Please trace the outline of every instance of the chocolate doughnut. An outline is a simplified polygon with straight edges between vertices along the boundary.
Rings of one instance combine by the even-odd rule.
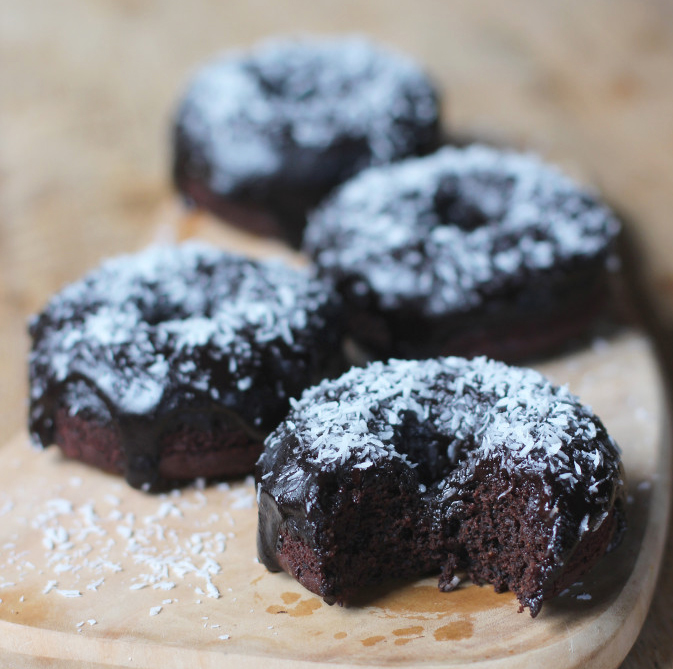
[[[264,438],[288,411],[288,399],[331,372],[339,360],[339,301],[327,287],[304,272],[273,263],[264,264],[237,257],[202,244],[188,243],[175,247],[153,247],[139,254],[114,258],[56,295],[31,323],[29,427],[33,441],[44,448],[56,442],[65,455],[123,475],[133,487],[157,488],[175,480],[239,475],[253,471]]]
[[[434,154],[364,171],[339,188],[311,217],[303,247],[316,262],[320,275],[333,281],[344,298],[350,335],[370,354],[384,359],[391,356],[408,358],[484,354],[511,360],[547,353],[585,330],[605,302],[609,261],[619,226],[613,214],[591,194],[533,156],[473,145],[463,149],[445,147]]]
[[[473,581],[491,583],[498,592],[510,589],[534,617],[544,601],[572,583],[618,541],[624,527],[622,467],[618,449],[599,419],[564,387],[556,387],[534,370],[513,367],[481,357],[471,360],[451,357],[418,361],[376,362],[305,391],[280,426],[268,437],[257,470],[259,513],[258,548],[260,560],[272,571],[284,570],[328,603],[346,603],[365,586],[392,578],[410,578],[441,571],[439,589],[450,590],[457,584],[456,570],[464,570]]]
[[[418,66],[406,57],[357,37],[323,38],[271,39],[246,52],[228,52],[199,70],[192,79],[177,110],[173,134],[173,176],[176,187],[187,200],[253,232],[281,237],[298,247],[307,214],[332,188],[363,168],[434,150],[439,144],[439,108],[436,90]]]

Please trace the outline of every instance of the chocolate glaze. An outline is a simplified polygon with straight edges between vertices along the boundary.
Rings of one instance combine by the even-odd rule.
[[[251,231],[283,237],[297,247],[300,243],[307,213],[337,185],[365,167],[433,151],[440,144],[439,105],[436,89],[419,67],[409,59],[356,37],[322,39],[306,38],[269,40],[244,53],[231,51],[201,68],[194,76],[177,110],[173,138],[173,177],[175,185],[188,201]]]
[[[242,474],[236,462],[226,462],[233,453],[252,448],[252,456],[241,455],[251,463],[261,448],[261,442],[287,411],[289,399],[339,365],[339,303],[327,286],[302,272],[275,264],[263,264],[232,256],[204,245],[191,243],[176,247],[156,247],[135,256],[117,257],[55,296],[29,326],[33,342],[30,358],[31,401],[29,418],[32,440],[44,447],[58,442],[66,454],[80,454],[88,461],[101,460],[94,451],[100,444],[86,444],[87,436],[95,435],[116,453],[108,456],[109,469],[122,472],[134,487],[156,487],[162,484],[162,459],[170,454],[175,462],[189,462],[191,448],[223,453],[219,461],[208,455],[208,468],[200,476]],[[194,478],[189,466],[182,476],[173,464],[170,478]],[[190,446],[190,435],[197,435],[194,446]]]
[[[618,541],[625,526],[623,473],[618,449],[598,418],[565,389],[556,387],[535,372],[483,359],[446,358],[435,360],[378,362],[306,391],[282,424],[268,437],[257,470],[259,513],[258,550],[260,559],[271,571],[285,570],[329,603],[348,601],[365,585],[390,578],[411,577],[441,570],[440,589],[451,590],[456,570],[464,570],[475,581],[492,583],[497,590],[511,589],[534,616],[544,601],[572,583]]]
[[[410,358],[454,354],[486,354],[512,360],[544,354],[586,329],[605,303],[609,261],[619,226],[613,214],[595,197],[535,157],[474,145],[463,148],[444,148],[434,154],[364,171],[346,183],[313,213],[305,235],[304,248],[315,260],[320,275],[331,279],[344,298],[348,332],[365,349],[382,359],[392,356]]]

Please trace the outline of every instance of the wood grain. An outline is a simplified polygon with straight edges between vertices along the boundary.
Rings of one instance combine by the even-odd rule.
[[[181,0],[60,0],[0,0],[0,399],[0,442],[6,441],[25,424],[25,320],[64,282],[76,279],[102,257],[136,248],[149,236],[169,197],[167,127],[176,96],[192,67],[217,51],[279,32],[356,30],[369,33],[422,59],[445,90],[448,122],[459,132],[488,136],[537,150],[600,188],[631,220],[632,239],[646,258],[636,267],[645,290],[642,302],[651,303],[666,343],[673,337],[673,233],[670,222],[673,158],[673,6],[664,0],[568,0],[562,3],[540,3],[535,0],[439,2],[435,0],[399,0],[393,10],[386,0],[345,0],[225,3],[214,0],[194,0],[187,9]],[[667,561],[641,638],[623,665],[628,669],[673,666],[673,616],[669,615],[673,591],[673,561]],[[665,551],[672,555],[673,539]]]
[[[563,596],[546,604],[537,619],[517,613],[518,603],[512,594],[496,595],[491,587],[464,584],[454,593],[440,593],[434,579],[386,585],[363,593],[359,602],[346,608],[329,607],[285,574],[270,574],[255,558],[256,508],[253,481],[206,487],[198,486],[155,497],[130,488],[121,480],[62,458],[56,448],[46,452],[31,451],[22,435],[0,449],[5,466],[0,473],[0,545],[4,546],[0,567],[0,649],[14,654],[65,661],[76,667],[91,662],[110,666],[157,667],[256,667],[262,661],[276,667],[386,666],[465,667],[475,665],[490,669],[549,666],[558,669],[615,667],[625,656],[638,633],[649,604],[663,547],[671,487],[669,435],[661,431],[661,383],[646,339],[630,332],[544,365],[541,369],[558,382],[565,382],[595,408],[621,446],[629,479],[628,530],[624,544]]]

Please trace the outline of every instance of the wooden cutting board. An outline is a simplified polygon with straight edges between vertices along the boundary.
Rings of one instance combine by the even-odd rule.
[[[464,584],[454,593],[440,594],[434,579],[392,584],[364,593],[357,606],[331,608],[284,574],[271,574],[257,562],[255,549],[256,507],[252,480],[205,487],[200,485],[154,497],[130,488],[120,479],[63,459],[55,448],[40,452],[30,449],[26,435],[19,435],[0,450],[0,665],[22,666],[227,667],[367,666],[372,667],[541,667],[616,667],[637,637],[649,605],[662,554],[670,496],[670,435],[664,421],[662,384],[650,344],[644,335],[630,330],[538,367],[556,382],[563,383],[593,407],[622,448],[629,483],[628,532],[621,547],[563,596],[545,604],[537,619],[517,612],[518,604],[511,594],[496,595],[491,587]],[[196,219],[175,225],[168,219],[157,228],[157,238],[197,236],[262,255],[284,250],[271,244],[249,248],[247,236],[210,227]]]

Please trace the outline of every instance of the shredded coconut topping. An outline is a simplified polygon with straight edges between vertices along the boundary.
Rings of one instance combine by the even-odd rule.
[[[614,479],[619,470],[618,448],[595,415],[564,387],[555,386],[535,370],[513,367],[483,357],[472,360],[451,357],[421,361],[390,360],[387,364],[376,362],[363,369],[355,367],[335,381],[326,381],[308,390],[295,402],[287,420],[266,440],[266,451],[262,458],[263,470],[283,454],[282,445],[292,442],[292,462],[278,464],[284,484],[291,485],[290,479],[296,476],[298,485],[305,473],[293,463],[302,458],[326,471],[345,465],[365,469],[382,460],[398,460],[413,468],[419,465],[416,456],[405,451],[404,427],[413,422],[431,426],[431,434],[446,442],[448,458],[454,467],[469,467],[480,461],[492,461],[509,470],[552,474],[567,488],[573,488],[581,481],[587,497],[598,501],[606,492],[600,482]],[[445,481],[448,491],[454,478]]]
[[[178,112],[177,127],[209,165],[209,185],[215,192],[228,193],[254,180],[258,188],[259,181],[282,170],[301,173],[309,179],[314,178],[315,159],[305,166],[300,157],[321,155],[332,147],[344,143],[362,145],[356,156],[363,164],[351,168],[383,163],[414,152],[423,134],[434,133],[438,116],[438,105],[436,92],[418,66],[407,57],[373,45],[359,37],[317,39],[305,37],[298,39],[277,39],[264,42],[250,52],[229,52],[202,68],[193,78]]]
[[[355,294],[374,294],[383,309],[414,303],[426,314],[435,315],[464,311],[480,305],[489,295],[518,287],[530,279],[530,275],[576,259],[605,258],[620,226],[610,211],[572,181],[535,157],[475,145],[465,149],[445,148],[428,157],[408,159],[394,165],[368,169],[346,183],[311,218],[305,234],[305,246],[324,274],[336,279],[349,279]]]
[[[247,524],[249,514],[234,509],[232,502],[253,490],[251,480],[214,487],[202,492],[197,485],[163,494],[156,498],[141,496],[132,491],[120,497],[121,485],[112,478],[83,483],[84,490],[63,490],[62,477],[49,478],[33,472],[42,487],[37,499],[20,493],[15,510],[3,519],[4,538],[14,537],[17,543],[5,543],[0,548],[0,574],[14,575],[11,583],[0,576],[0,596],[7,592],[16,603],[11,606],[18,619],[30,614],[30,609],[20,605],[24,600],[51,611],[65,625],[67,618],[80,632],[96,625],[112,629],[122,622],[124,614],[115,609],[110,615],[109,603],[122,596],[134,612],[141,611],[145,601],[149,616],[169,617],[163,624],[171,626],[171,616],[190,619],[189,606],[199,592],[214,601],[233,592],[239,582],[229,573],[236,556],[227,554],[238,542],[236,530],[242,518]],[[40,545],[39,536],[58,537],[56,545]],[[84,611],[100,610],[101,616],[82,615]],[[219,629],[222,621],[212,620],[209,629]],[[66,604],[50,602],[51,598],[63,599]],[[0,490],[0,504],[7,498]],[[166,505],[176,512],[166,513]],[[61,497],[66,492],[72,499]]]
[[[31,377],[32,421],[39,421],[45,409],[40,400],[49,389],[67,380],[79,379],[126,415],[145,415],[164,401],[168,388],[188,388],[224,402],[228,392],[244,396],[261,374],[263,356],[284,357],[310,349],[315,331],[325,326],[325,307],[333,300],[325,286],[299,271],[274,263],[261,264],[231,255],[199,243],[187,243],[178,247],[154,247],[134,256],[122,256],[109,261],[77,283],[65,287],[30,324],[35,343],[30,357]],[[71,393],[70,411],[77,414],[91,392]],[[217,379],[212,378],[213,366],[228,367],[229,374],[219,373]]]

